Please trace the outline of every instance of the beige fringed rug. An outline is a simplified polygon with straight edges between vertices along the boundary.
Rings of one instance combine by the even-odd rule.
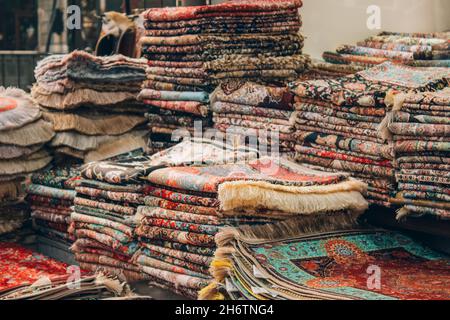
[[[43,168],[49,164],[52,158],[48,152],[44,150],[41,150],[27,157],[23,158],[14,159],[14,161],[8,160],[0,160],[0,176],[14,175],[19,174],[23,174],[33,172]]]
[[[127,154],[134,151],[138,150],[142,150],[145,152],[147,149],[147,131],[136,131],[136,132],[117,137],[117,139],[108,141],[102,144],[96,149],[87,153],[84,159],[85,163],[95,162],[96,161],[101,161],[114,158],[120,155]]]
[[[39,150],[44,146],[41,144],[36,145],[27,147],[23,147],[11,145],[1,145],[0,143],[0,160],[5,160],[12,159],[29,156],[33,153],[37,152]]]
[[[55,133],[52,124],[41,119],[17,129],[6,131],[0,131],[0,144],[22,146],[30,146],[45,143],[49,141],[54,137]]]
[[[20,179],[18,180],[9,181],[1,182],[0,185],[0,203],[2,203],[12,201],[17,199],[23,193],[22,186],[22,180]]]
[[[118,92],[102,92],[89,89],[78,89],[74,91],[63,94],[53,93],[47,91],[37,85],[32,88],[32,96],[36,102],[45,107],[58,110],[63,110],[74,109],[84,105],[112,105],[126,101],[135,101],[138,93],[129,92],[123,91],[125,92],[116,91]]]
[[[32,100],[30,96],[23,90],[15,88],[8,88],[0,87],[0,131],[6,131],[20,128],[27,124],[38,120],[41,116],[39,108]]]
[[[147,138],[148,132],[138,130],[123,135],[115,136],[85,136],[70,132],[68,133],[59,133],[52,143],[55,148],[55,153],[58,153],[80,159],[87,163],[95,161],[101,161],[112,158],[138,150],[142,150],[144,153],[147,149]]]
[[[187,193],[198,192],[206,194],[217,194],[220,204],[221,211],[258,210],[267,210],[280,211],[294,215],[300,214],[304,215],[330,211],[349,210],[363,213],[369,206],[362,195],[366,191],[367,185],[359,181],[351,179],[345,174],[336,174],[313,170],[283,159],[262,158],[263,159],[250,162],[202,167],[180,167],[157,170],[151,173],[147,178],[150,183],[161,186],[170,186],[179,190],[183,190]]]
[[[68,147],[72,149],[84,152],[92,151],[97,149],[103,145],[115,141],[116,141],[118,145],[118,139],[137,137],[142,137],[146,135],[148,131],[143,131],[137,130],[121,135],[116,136],[110,135],[101,135],[91,136],[78,133],[73,131],[65,132],[61,132],[57,133],[55,138],[52,140],[51,145],[53,147]]]
[[[127,133],[139,125],[146,122],[146,118],[142,116],[126,115],[93,112],[80,114],[75,114],[52,112],[43,112],[43,118],[53,124],[55,132],[74,131],[83,134],[92,136],[99,135],[119,135]]]

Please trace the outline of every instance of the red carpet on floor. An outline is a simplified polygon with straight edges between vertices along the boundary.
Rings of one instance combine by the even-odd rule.
[[[32,284],[43,277],[47,277],[52,280],[66,276],[68,276],[67,271],[68,265],[57,261],[32,251],[16,244],[10,243],[0,243],[0,291],[16,287],[21,285]]]

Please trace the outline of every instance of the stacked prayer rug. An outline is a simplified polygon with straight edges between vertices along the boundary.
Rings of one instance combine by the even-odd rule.
[[[0,87],[0,236],[4,235],[13,231],[20,229],[29,216],[27,209],[23,202],[24,195],[22,185],[27,175],[48,165],[52,158],[48,152],[42,147],[53,138],[54,134],[51,123],[43,120],[39,108],[25,92],[19,89]]]
[[[64,165],[58,165],[36,173],[31,176],[31,184],[27,188],[27,201],[31,208],[34,225],[33,226],[39,235],[61,243],[66,247],[70,246],[71,240],[68,230],[70,222],[70,217],[76,193],[75,188],[79,180],[79,170],[77,164],[68,164]]]
[[[393,134],[394,145],[396,156],[398,189],[398,193],[393,202],[405,206],[399,212],[398,219],[410,214],[417,215],[430,214],[445,219],[450,219],[450,88],[434,92],[396,94],[393,100],[394,104],[392,118],[388,126],[389,131]]]
[[[275,152],[290,153],[294,152],[295,140],[293,133],[295,129],[294,96],[287,87],[263,85],[257,83],[237,81],[222,82],[211,96],[213,116],[214,128],[227,135],[233,135],[245,137],[251,141],[240,141],[251,144],[260,151],[264,150],[273,156]]]
[[[222,284],[220,291],[224,292],[227,298],[239,300],[372,300],[447,300],[450,296],[450,261],[448,256],[435,252],[405,236],[393,232],[378,230],[351,230],[307,235],[292,238],[284,237],[270,241],[264,240],[249,240],[237,238],[232,241],[230,246],[221,248],[213,263],[212,272]],[[215,298],[224,298],[220,293],[216,292]],[[381,274],[381,278],[376,278],[376,274]]]
[[[155,154],[176,145],[181,138],[194,136],[203,133],[206,129],[211,127],[211,122],[209,112],[209,94],[205,92],[184,92],[168,91],[162,94],[154,90],[144,89],[138,98],[150,107],[146,115],[150,134],[148,144],[149,149],[148,154]],[[164,101],[157,99],[169,99]]]
[[[143,271],[153,277],[153,285],[165,288],[187,297],[199,298],[198,290],[207,290],[202,295],[208,295],[211,278],[208,270],[217,247],[215,237],[223,226],[241,226],[241,236],[266,237],[275,237],[274,224],[285,234],[297,234],[308,229],[320,230],[344,225],[348,227],[354,224],[356,219],[368,206],[361,194],[366,186],[360,182],[348,179],[347,175],[320,172],[306,168],[284,160],[279,163],[269,157],[259,160],[198,167],[172,167],[153,171],[146,178],[149,184],[144,188],[145,206],[139,207],[140,223],[136,231],[142,249],[136,259],[142,267]],[[222,235],[223,242],[231,235]]]
[[[338,48],[335,53],[331,52],[325,52],[323,57],[327,62],[346,65],[364,67],[372,67],[387,61],[392,61],[418,67],[450,67],[450,32],[432,33],[396,33],[384,32],[378,35],[370,37],[363,41],[358,42],[356,45],[343,45]]]
[[[133,158],[108,162],[91,162],[80,169],[82,178],[76,188],[76,195],[71,220],[70,233],[77,239],[72,247],[76,259],[82,268],[93,272],[101,270],[128,282],[140,281],[148,278],[141,272],[140,267],[130,260],[139,247],[134,236],[134,231],[136,224],[135,218],[138,205],[144,204],[142,192],[143,186],[138,177],[147,173],[145,167],[141,166],[142,162],[149,159],[145,158]]]
[[[305,69],[305,59],[301,54],[303,39],[299,34],[301,23],[298,10],[303,4],[298,0],[285,0],[277,1],[269,0],[253,1],[232,1],[216,5],[176,8],[150,9],[144,13],[146,32],[147,36],[142,39],[144,56],[150,60],[148,74],[151,86],[156,90],[168,90],[163,88],[184,87],[202,87],[211,83],[215,84],[227,79],[239,79],[243,78],[270,82],[277,81],[284,82],[295,77]]]
[[[388,111],[385,102],[386,92],[391,89],[407,91],[433,91],[441,89],[447,85],[448,69],[444,68],[423,68],[417,69],[385,62],[386,63],[350,76],[333,79],[328,79],[305,81],[299,81],[292,84],[292,90],[296,95],[296,108],[298,116],[296,120],[296,138],[299,142],[296,146],[296,160],[331,170],[349,172],[355,177],[368,183],[369,187],[367,197],[371,203],[387,206],[391,205],[389,200],[395,191],[395,169],[393,164],[394,156],[392,143],[388,141],[389,136],[383,128],[382,123]]]
[[[56,153],[70,156],[87,162],[110,158],[123,153],[145,148],[147,131],[145,127],[145,106],[137,102],[136,97],[145,78],[145,61],[140,59],[133,59],[118,55],[109,57],[96,57],[82,51],[75,51],[67,55],[54,55],[41,60],[35,70],[35,75],[37,82],[32,90],[32,96],[40,105],[45,119],[53,123],[54,129],[57,133],[51,144]]]
[[[76,193],[74,212],[71,217],[72,221],[71,231],[77,239],[73,247],[77,259],[82,267],[88,270],[95,270],[102,269],[109,273],[120,276],[130,281],[138,280],[151,277],[143,273],[132,257],[136,252],[138,248],[134,231],[137,219],[136,215],[138,206],[144,205],[144,186],[142,178],[159,168],[178,165],[191,165],[195,163],[219,163],[230,161],[244,160],[257,157],[256,153],[245,148],[231,148],[216,142],[199,139],[194,139],[182,143],[170,149],[150,157],[131,158],[123,160],[96,162],[85,165],[82,170],[82,179]]]
[[[303,37],[298,34],[301,24],[298,9],[302,5],[300,0],[285,0],[279,1],[266,0],[245,2],[235,1],[209,6],[154,9],[150,9],[144,13],[146,36],[142,38],[143,55],[148,59],[147,78],[139,98],[150,106],[167,110],[172,113],[160,115],[149,114],[150,125],[152,133],[150,146],[156,149],[171,146],[173,130],[182,129],[192,136],[193,122],[198,121],[198,131],[209,126],[209,93],[217,84],[230,79],[244,79],[250,81],[285,83],[295,78],[307,68],[308,58],[302,55]]]
[[[299,79],[304,80],[308,80],[330,78],[336,78],[345,76],[350,75],[365,69],[364,67],[355,65],[331,63],[324,61],[317,60],[313,60],[310,67],[308,71],[300,76],[299,75]]]

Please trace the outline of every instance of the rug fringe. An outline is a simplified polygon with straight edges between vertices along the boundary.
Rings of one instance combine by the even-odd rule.
[[[21,181],[9,181],[11,182],[6,182],[0,183],[0,202],[5,199],[14,199],[18,198],[20,194],[22,189],[21,186]]]
[[[137,94],[129,92],[102,92],[89,89],[77,89],[74,91],[68,92],[63,95],[61,94],[48,92],[36,84],[32,89],[32,95],[35,101],[41,105],[48,108],[60,110],[74,109],[84,104],[104,105],[112,105],[129,100],[136,100]]]
[[[0,133],[0,143],[8,145],[15,145],[23,147],[35,145],[45,143],[49,141],[54,137],[55,133],[52,124],[41,119],[26,125],[20,128]]]
[[[396,219],[399,221],[403,220],[408,216],[412,214],[412,212],[404,207],[398,210],[397,211]]]
[[[145,138],[147,132],[143,131],[134,132],[120,136],[113,140],[108,141],[102,144],[96,149],[87,153],[85,156],[85,163],[96,161],[100,161],[111,158],[134,151],[135,150],[141,149],[145,152],[147,152],[147,142]]]
[[[215,237],[216,243],[219,248],[216,252],[217,257],[222,258],[230,255],[228,246],[235,240],[241,240],[245,242],[249,242],[275,240],[285,238],[292,238],[308,234],[329,232],[339,230],[349,229],[357,225],[357,221],[361,213],[353,210],[348,212],[341,212],[299,216],[295,218],[288,219],[283,221],[256,226],[243,226],[235,228],[231,227],[222,229]]]
[[[233,267],[232,262],[230,259],[226,258],[221,258],[215,257],[211,264],[210,269],[209,268],[210,273],[217,282],[222,283],[223,283],[224,279],[229,276]]]
[[[345,210],[352,210],[363,213],[368,207],[368,203],[361,194],[366,192],[367,185],[356,180],[350,180],[337,184],[324,186],[304,187],[282,186],[259,181],[238,181],[222,183],[219,187],[218,196],[221,206],[221,211],[230,211],[242,209],[264,209],[278,211],[276,210],[294,214],[312,214],[320,212],[325,212]]]
[[[82,115],[62,113],[44,112],[43,115],[44,119],[49,121],[53,124],[55,132],[70,131],[76,131],[80,133],[92,136],[105,135],[115,135],[113,136],[124,134],[130,131],[137,126],[146,122],[145,117],[141,116],[122,115],[90,114]]]
[[[198,300],[205,300],[209,301],[218,300],[225,300],[225,296],[223,294],[219,292],[218,285],[216,282],[213,282],[198,292]]]

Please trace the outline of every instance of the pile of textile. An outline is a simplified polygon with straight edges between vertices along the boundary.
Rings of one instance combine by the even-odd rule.
[[[226,134],[227,138],[234,135],[249,138],[251,140],[246,142],[254,148],[258,148],[260,152],[264,151],[273,156],[277,156],[279,151],[283,154],[288,154],[294,151],[295,143],[295,139],[293,135],[295,122],[294,101],[294,96],[287,87],[264,85],[250,82],[234,81],[227,81],[218,86],[218,87],[211,96],[213,116],[214,128]]]
[[[144,188],[145,206],[139,207],[138,212],[142,217],[136,233],[140,240],[141,250],[135,260],[142,265],[143,271],[151,276],[153,285],[168,289],[178,294],[192,298],[209,297],[214,287],[209,270],[216,248],[216,237],[223,226],[239,226],[240,237],[275,237],[280,233],[287,235],[300,233],[306,230],[319,231],[352,226],[358,217],[368,206],[361,193],[365,191],[365,184],[349,179],[346,174],[325,173],[309,169],[285,160],[278,162],[272,158],[264,158],[244,162],[213,164],[205,166],[175,167],[154,170],[146,178],[148,185]],[[233,232],[222,236],[220,241],[225,242],[236,234]]]
[[[303,4],[298,0],[289,0],[275,1],[269,0],[253,1],[235,1],[207,6],[150,9],[144,13],[146,36],[141,39],[144,56],[148,59],[147,78],[139,98],[150,106],[166,110],[163,115],[149,115],[152,133],[151,142],[152,147],[170,146],[172,132],[180,127],[192,134],[192,123],[196,121],[204,127],[209,125],[207,118],[209,113],[208,95],[219,82],[231,79],[244,79],[251,81],[285,83],[295,78],[307,68],[308,58],[302,55],[303,37],[298,34],[301,24],[298,9]]]
[[[175,165],[188,165],[194,163],[204,163],[216,159],[245,159],[240,152],[215,147],[213,141],[193,140],[184,142],[175,147],[157,154],[152,157],[136,157],[119,160],[91,162],[82,168],[82,179],[76,189],[77,194],[75,200],[70,231],[77,239],[72,248],[77,260],[84,269],[93,271],[101,269],[110,274],[115,275],[129,282],[151,278],[144,273],[132,257],[137,252],[138,247],[134,231],[138,221],[137,208],[144,205],[144,193],[145,187],[143,178],[155,169]],[[249,156],[257,156],[253,151]]]
[[[102,271],[128,282],[133,282],[148,279],[138,266],[131,259],[139,247],[134,235],[137,207],[144,203],[142,191],[143,185],[139,178],[147,173],[146,168],[141,164],[149,159],[145,157],[141,158],[136,157],[106,162],[94,162],[87,164],[81,168],[81,179],[75,189],[76,193],[69,231],[76,240],[71,249],[75,253],[75,258],[83,269],[91,271]]]
[[[346,64],[342,64],[332,63],[324,61],[318,60],[312,60],[309,70],[297,78],[303,80],[308,80],[330,78],[336,78],[345,76],[350,75],[365,69],[365,67]]]
[[[109,57],[96,57],[82,51],[75,51],[67,55],[52,55],[39,62],[35,70],[35,76],[37,81],[32,90],[32,95],[41,107],[44,118],[53,123],[54,129],[57,133],[51,144],[56,153],[70,156],[87,162],[97,160],[109,158],[122,153],[145,148],[147,131],[145,127],[146,120],[144,116],[146,108],[140,103],[136,99],[142,83],[145,79],[145,61],[140,59],[133,59],[118,55]]]
[[[67,164],[63,165],[58,165],[36,173],[31,176],[31,184],[27,186],[27,201],[31,208],[33,221],[33,227],[40,236],[62,243],[65,247],[69,247],[72,241],[68,231],[72,209],[76,193],[75,188],[79,179],[79,167],[75,164]]]
[[[296,97],[296,106],[297,113],[295,138],[297,139],[296,152],[296,161],[306,163],[331,170],[349,172],[353,176],[366,182],[369,186],[367,197],[372,203],[384,206],[391,206],[389,200],[395,191],[395,185],[394,150],[383,124],[388,109],[385,103],[386,92],[390,90],[417,91],[433,91],[441,89],[447,85],[448,69],[444,68],[413,68],[386,62],[386,63],[350,76],[333,79],[328,79],[305,81],[298,81],[291,84],[292,90]]]
[[[450,295],[450,261],[448,256],[434,251],[399,233],[379,230],[356,230],[350,230],[281,238],[270,240],[249,240],[237,237],[226,247],[221,248],[213,263],[212,270],[217,280],[222,284],[216,292],[215,299],[225,298],[239,300],[424,300],[447,300]]]
[[[53,279],[43,277],[31,284],[21,284],[7,290],[0,290],[0,301],[29,301],[44,300],[48,301],[65,300],[90,300],[105,300],[116,299],[120,300],[151,299],[150,297],[141,297],[133,294],[131,290],[127,284],[121,282],[115,278],[100,273],[96,275],[83,275],[78,279],[69,279],[68,275]]]
[[[347,65],[350,67],[362,67],[369,68],[387,61],[392,61],[418,67],[450,67],[450,32],[430,33],[402,33],[384,32],[376,36],[372,36],[354,45],[342,45],[334,52],[325,52],[323,55],[324,60],[331,63]]]
[[[201,101],[165,101],[147,100],[150,96],[142,97],[149,92],[145,88],[139,97],[151,108],[146,115],[148,122],[148,128],[150,132],[148,143],[148,154],[154,154],[170,148],[176,145],[182,138],[202,135],[207,129],[211,127],[211,122],[208,103],[209,99],[209,94],[202,92],[195,93],[187,96],[179,95],[175,91],[176,99],[186,99],[203,100]],[[172,99],[173,95],[169,93],[170,97],[166,96],[167,99]],[[159,95],[153,98],[158,99]]]
[[[42,147],[53,138],[54,134],[51,123],[43,120],[39,108],[25,92],[19,89],[0,87],[0,236],[8,234],[21,228],[29,216],[27,208],[23,202],[24,194],[22,185],[27,175],[48,165],[52,159],[49,153]]]
[[[398,218],[410,215],[419,215],[429,214],[445,219],[450,219],[450,87],[438,92],[408,93],[399,93],[394,95],[393,101],[393,112],[391,121],[387,127],[393,136],[397,167],[398,195],[391,201],[404,207],[399,212]],[[450,79],[450,71],[447,78]]]

